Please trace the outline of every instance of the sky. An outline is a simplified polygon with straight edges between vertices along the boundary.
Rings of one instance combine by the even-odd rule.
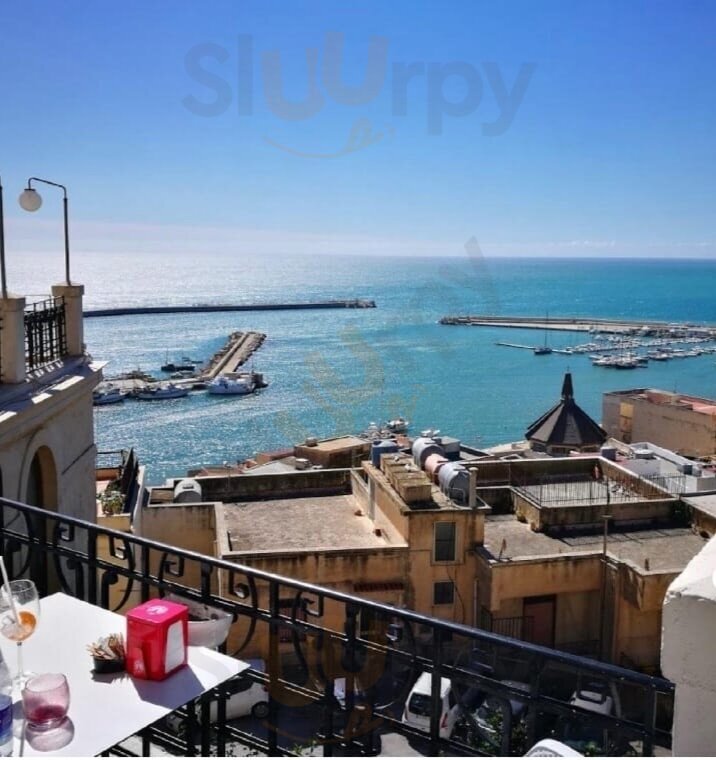
[[[112,3],[5,0],[0,6],[0,174],[5,193],[7,254],[50,250],[62,244],[61,192],[38,184],[44,206],[32,216],[20,209],[15,199],[31,175],[68,186],[73,250],[151,252],[155,247],[199,254],[212,249],[304,254],[460,255],[465,241],[475,236],[486,256],[575,256],[716,257],[713,203],[716,196],[716,5],[712,2],[576,2],[555,0],[337,2],[130,0]]]

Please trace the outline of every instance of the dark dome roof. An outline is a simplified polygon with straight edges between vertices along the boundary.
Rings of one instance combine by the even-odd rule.
[[[567,372],[565,376],[562,389],[562,398],[558,403],[529,426],[525,435],[530,442],[535,441],[546,446],[560,446],[577,448],[600,446],[607,438],[607,433],[591,417],[578,406],[574,400],[571,374]]]

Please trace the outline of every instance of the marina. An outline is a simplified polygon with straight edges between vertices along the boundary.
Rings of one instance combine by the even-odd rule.
[[[716,325],[635,319],[609,319],[593,317],[536,317],[483,315],[467,316],[445,316],[438,321],[442,325],[474,326],[576,332],[598,333],[629,336],[652,336],[666,338],[687,337],[699,337],[705,339],[716,340]]]
[[[440,320],[440,324],[541,329],[545,329],[545,341],[542,346],[503,341],[495,342],[496,346],[528,350],[537,355],[557,354],[566,355],[587,355],[593,366],[621,370],[644,368],[651,361],[663,362],[672,360],[690,358],[716,353],[716,327],[675,323],[572,319],[549,319],[485,317],[448,317]],[[556,331],[581,332],[588,331],[593,340],[556,349],[547,345],[546,332],[549,328]],[[575,328],[575,321],[580,324]]]

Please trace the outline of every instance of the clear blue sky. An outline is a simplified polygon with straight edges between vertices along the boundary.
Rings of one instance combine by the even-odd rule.
[[[5,190],[9,250],[46,246],[55,239],[60,200],[47,188],[43,209],[32,218],[20,211],[14,199],[31,173],[67,184],[70,190],[74,244],[79,248],[145,245],[152,239],[185,241],[261,239],[268,248],[323,242],[322,251],[368,250],[460,254],[460,244],[475,234],[487,255],[575,255],[716,256],[714,200],[716,193],[716,6],[713,2],[416,2],[184,2],[124,0],[120,3],[5,1],[0,6],[0,169]],[[358,86],[365,77],[370,40],[381,37],[387,50],[382,85],[365,103],[339,103],[329,92],[322,70],[330,32],[345,43],[340,81]],[[278,52],[286,100],[302,101],[308,89],[307,48],[316,49],[319,107],[302,120],[291,120],[265,96],[267,53]],[[521,73],[526,87],[501,134],[485,134],[484,124],[494,124],[509,102],[495,96],[495,71],[508,96]],[[408,82],[401,114],[396,70],[411,63],[430,71]],[[369,127],[378,140],[358,150],[343,152],[353,130]],[[221,87],[216,115],[200,116],[185,105],[188,97],[204,103],[215,101]],[[240,37],[252,41],[251,68],[239,64]],[[463,115],[441,114],[441,97],[463,105]],[[240,82],[251,81],[252,107],[239,112],[250,90]],[[208,43],[213,58],[198,55]]]

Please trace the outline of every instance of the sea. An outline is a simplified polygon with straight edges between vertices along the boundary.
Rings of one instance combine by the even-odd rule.
[[[290,302],[362,298],[375,300],[376,309],[352,309],[123,316],[85,319],[85,338],[90,355],[106,364],[105,377],[137,369],[161,376],[160,364],[186,356],[206,361],[235,330],[259,330],[268,336],[252,362],[270,383],[266,389],[248,397],[213,397],[198,391],[183,399],[149,403],[134,401],[94,409],[95,439],[100,452],[134,447],[153,485],[198,466],[239,462],[261,451],[284,448],[309,436],[325,437],[362,431],[372,422],[378,423],[402,415],[410,420],[411,432],[435,428],[478,448],[522,439],[527,426],[559,399],[564,372],[572,372],[576,402],[599,421],[604,391],[647,386],[712,397],[716,396],[716,354],[649,364],[647,368],[625,371],[594,367],[586,355],[535,355],[530,351],[495,345],[499,340],[536,346],[546,338],[541,331],[440,325],[438,320],[445,315],[478,314],[652,319],[716,324],[716,261],[647,259],[486,258],[467,254],[460,258],[424,258],[364,256],[279,256],[256,258],[221,255],[73,254],[73,280],[85,284],[85,308],[180,304]],[[11,290],[41,295],[62,278],[60,256],[31,258],[9,271]],[[550,332],[547,339],[553,349],[588,341],[585,333]]]

